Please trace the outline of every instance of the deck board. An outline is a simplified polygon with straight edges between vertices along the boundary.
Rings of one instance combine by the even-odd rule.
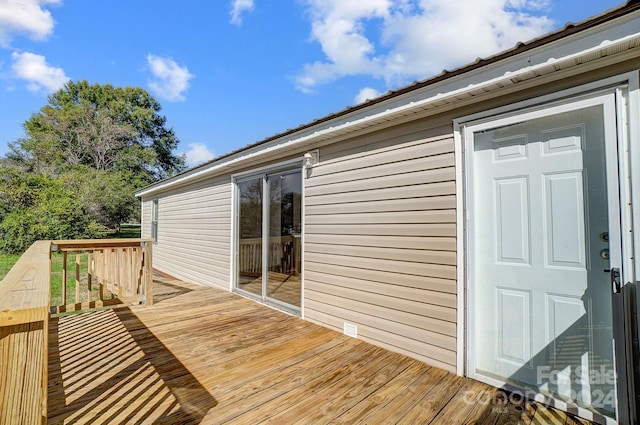
[[[500,403],[497,389],[456,375],[297,318],[227,292],[168,279],[158,279],[155,283],[155,306],[129,306],[51,319],[49,338],[49,424],[111,424],[150,423],[157,424],[288,423],[489,424],[581,423],[588,423],[539,404],[524,401],[519,405]],[[469,402],[469,394],[479,394],[493,403]]]

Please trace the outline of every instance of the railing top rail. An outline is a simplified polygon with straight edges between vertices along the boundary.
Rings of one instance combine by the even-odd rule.
[[[86,250],[108,248],[131,247],[139,247],[146,243],[151,243],[155,240],[151,238],[128,238],[124,239],[105,239],[83,240],[62,240],[52,241],[52,251],[75,250]]]
[[[48,316],[50,271],[50,241],[37,241],[24,253],[0,283],[0,327],[15,325],[47,320]]]

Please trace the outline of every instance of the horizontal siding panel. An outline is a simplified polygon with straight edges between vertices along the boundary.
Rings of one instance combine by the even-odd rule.
[[[169,252],[177,250],[179,251],[183,249],[196,252],[197,251],[208,253],[213,249],[221,249],[218,247],[225,246],[218,242],[217,241],[215,246],[210,244],[211,240],[205,237],[195,238],[183,237],[180,235],[171,235],[160,238],[162,243],[162,249],[166,249]],[[228,251],[229,246],[228,237],[226,237],[227,241],[226,246]]]
[[[181,249],[191,246],[193,251],[202,250],[208,251],[209,245],[213,238],[202,232],[191,234],[186,233],[174,234],[167,234],[159,235],[158,240],[159,244],[166,245],[168,245],[167,251],[174,250],[178,247]],[[216,238],[225,239],[230,239],[230,235],[225,235],[221,236],[216,236]]]
[[[179,244],[195,246],[199,246],[206,242],[207,249],[209,251],[225,249],[229,253],[230,241],[230,235],[211,237],[207,235],[201,235],[196,239],[192,240],[181,236],[182,235],[166,235],[162,240],[162,249],[172,250],[171,245],[176,243]],[[164,246],[166,245],[170,246],[167,248]],[[197,242],[194,244],[191,242]]]
[[[431,357],[428,357],[424,354],[431,354],[435,356],[441,356],[441,350],[429,350],[429,346],[424,346],[421,342],[409,340],[404,340],[393,335],[382,332],[361,324],[352,319],[348,319],[347,321],[358,325],[359,338],[365,341],[381,347],[416,359],[423,362],[448,371],[455,373],[455,367],[448,363],[437,360]],[[343,321],[336,317],[308,307],[308,315],[306,319],[317,324],[342,332]],[[383,341],[393,341],[396,346]],[[410,347],[413,351],[406,349]],[[449,357],[445,355],[445,358]]]
[[[404,165],[400,168],[409,170],[410,167],[419,166],[419,164],[430,164],[440,162],[443,158],[448,158],[447,162],[453,163],[453,157],[454,145],[451,140],[447,139],[410,146],[401,146],[397,149],[383,152],[378,152],[368,155],[363,155],[349,161],[321,162],[318,166],[314,167],[312,181],[319,180],[326,176],[334,174],[343,175],[347,174],[349,178],[360,170],[370,168],[375,168],[381,170],[385,170],[387,166],[392,165],[397,169],[400,163]],[[435,168],[439,167],[439,165],[434,166],[426,166],[421,169]]]
[[[358,257],[346,257],[339,255],[332,255],[312,253],[306,253],[305,260],[306,261],[324,264],[346,266],[371,270],[376,270],[429,277],[435,277],[449,279],[456,279],[456,267],[448,265],[422,263],[402,261],[377,259]]]
[[[368,286],[348,287],[330,283],[321,282],[311,279],[305,279],[305,290],[324,293],[324,294],[344,298],[343,306],[351,301],[366,303],[378,307],[391,309],[419,316],[423,316],[429,319],[419,320],[419,327],[444,335],[455,336],[455,322],[452,322],[452,314],[455,310],[456,296],[452,294],[422,291],[410,288],[404,288],[405,295],[412,290],[416,299],[399,298],[387,294],[393,290],[385,288],[380,292],[372,292],[368,289],[380,289],[381,284],[376,288],[372,285]],[[340,283],[346,283],[343,279]],[[426,292],[429,296],[423,296]],[[352,278],[351,282],[356,281]]]
[[[193,206],[187,207],[182,207],[171,204],[164,207],[163,212],[168,215],[184,213],[185,211],[189,211],[190,215],[195,218],[220,217],[231,216],[231,209],[230,205],[216,205],[212,206],[204,203],[199,203],[197,209],[193,208]]]
[[[231,222],[230,218],[226,217],[223,219],[217,219],[213,218],[209,219],[195,219],[195,218],[187,220],[173,219],[170,217],[161,216],[163,217],[159,217],[158,224],[159,227],[163,225],[168,229],[179,231],[183,230],[204,229],[216,231],[220,229],[229,229]],[[174,229],[169,225],[173,225],[180,228],[178,229]]]
[[[430,128],[425,128],[424,122],[406,124],[383,130],[378,132],[372,133],[322,147],[320,159],[322,163],[338,161],[350,161],[369,154],[381,153],[398,149],[401,146],[414,146],[447,138],[452,139],[451,122],[449,119],[448,122],[441,122]]]
[[[372,178],[382,176],[387,176],[434,169],[449,167],[453,166],[455,162],[453,153],[447,153],[445,154],[411,159],[363,168],[351,171],[343,170],[341,172],[327,173],[323,173],[324,170],[322,166],[317,166],[317,173],[315,167],[312,176],[305,184],[310,187],[321,185]]]
[[[307,223],[312,215],[333,214],[344,214],[374,212],[388,212],[411,211],[449,209],[455,209],[456,205],[456,200],[453,194],[448,196],[441,196],[375,201],[346,203],[322,205],[309,205],[305,210]]]
[[[366,146],[368,151],[375,151],[382,150],[388,146],[396,146],[407,143],[430,141],[440,139],[444,137],[452,138],[452,127],[450,117],[432,117],[428,122],[424,120],[416,120],[387,129],[366,135]]]
[[[455,195],[455,181],[444,182],[425,184],[418,184],[392,188],[386,188],[370,190],[361,190],[347,193],[331,194],[326,194],[319,192],[315,197],[305,192],[305,207],[310,207],[316,205],[332,205],[344,203],[372,201],[409,198],[449,195]]]
[[[204,270],[209,270],[211,266],[215,266],[228,269],[229,259],[228,254],[226,259],[215,256],[209,252],[187,251],[188,246],[184,245],[182,246],[175,244],[175,248],[169,249],[170,250],[160,248],[155,251],[162,253],[166,263],[187,264],[196,268]],[[179,257],[173,254],[175,252],[180,252]]]
[[[457,373],[456,368],[457,357],[456,356],[456,351],[448,350],[436,346],[430,345],[425,347],[418,341],[404,337],[396,333],[380,331],[374,328],[364,327],[360,333],[360,337],[380,347],[401,353],[418,359],[428,364],[445,370],[453,374]],[[428,357],[423,360],[420,357]]]
[[[380,224],[409,223],[455,223],[456,219],[456,210],[428,210],[426,211],[408,211],[382,212],[372,211],[368,213],[339,214],[319,215],[306,216],[305,223],[309,225],[351,224]]]
[[[456,251],[456,241],[455,237],[429,237],[407,236],[389,236],[347,235],[305,234],[305,244],[322,244],[345,245],[372,247],[410,249],[448,251]]]
[[[176,278],[186,281],[212,287],[216,287],[225,290],[229,290],[229,275],[220,275],[220,274],[194,270],[180,265],[170,263],[168,264],[161,264],[156,268],[162,272],[165,272]]]
[[[446,224],[385,224],[375,225],[371,224],[355,225],[305,225],[306,234],[328,234],[351,235],[366,235],[389,236],[431,236],[456,237],[456,226],[451,222]]]
[[[376,177],[360,180],[316,186],[305,188],[305,192],[306,196],[325,195],[330,194],[360,191],[373,189],[388,188],[411,185],[451,181],[455,180],[455,171],[454,167],[446,167],[437,169],[396,175]]]
[[[183,215],[181,216],[179,211],[162,211],[162,215],[161,218],[169,222],[177,222],[181,221],[184,222],[184,215],[187,214],[190,218],[189,223],[184,224],[195,223],[203,223],[207,224],[214,223],[230,223],[232,219],[230,212],[222,213],[214,213],[208,214],[205,212],[199,211],[198,213],[191,215],[189,210],[183,210]]]
[[[151,238],[151,230],[152,200],[142,202],[141,211],[141,238]]]
[[[382,321],[392,322],[393,325],[402,324],[418,329],[425,330],[423,328],[431,316],[411,314],[407,312],[374,305],[354,300],[343,299],[333,295],[314,291],[310,291],[308,299],[324,306],[318,310],[329,313],[332,309],[339,315],[340,310],[362,314],[363,316],[359,321],[364,324],[380,323]],[[455,340],[455,335],[449,336],[439,333],[430,332],[432,338],[438,337],[440,341],[448,341]],[[433,314],[450,315],[449,311],[441,312],[437,312],[434,308]],[[432,345],[429,339],[424,339],[425,345]],[[455,319],[455,310],[453,310],[453,316]],[[371,318],[365,320],[364,316]],[[433,306],[425,306],[430,309]],[[444,310],[452,310],[450,309],[441,309]]]
[[[231,178],[228,174],[224,179],[224,183],[207,180],[194,183],[174,189],[159,195],[160,198],[168,199],[183,198],[187,198],[190,196],[197,196],[203,193],[214,198],[219,198],[230,197],[231,182]]]
[[[310,253],[329,254],[338,255],[346,257],[362,257],[378,259],[383,259],[414,262],[449,265],[456,266],[456,253],[451,251],[434,251],[384,247],[366,247],[355,245],[339,245],[321,244],[305,243],[305,252]]]
[[[231,197],[230,194],[224,197],[217,197],[210,193],[202,192],[192,193],[193,198],[184,197],[183,195],[163,198],[162,199],[177,207],[185,207],[191,209],[198,209],[201,204],[206,204],[212,206],[223,206],[228,205],[228,201]],[[198,203],[189,202],[193,199],[197,199]]]
[[[175,215],[187,213],[195,218],[218,217],[231,216],[231,205],[216,205],[203,202],[198,204],[197,206],[192,205],[188,206],[181,206],[172,204],[168,204],[165,200],[165,203],[161,203],[160,208],[162,213],[166,215]]]
[[[161,254],[162,262],[169,263],[209,272],[209,271],[229,270],[229,255],[216,255],[212,253],[197,251],[187,252],[187,246],[175,245],[175,248],[167,249],[159,247],[154,250],[154,256],[156,253]],[[181,254],[179,256],[175,254],[177,252]]]
[[[379,270],[358,269],[348,266],[329,265],[322,263],[315,263],[305,259],[305,271],[311,271],[333,275],[349,277],[353,278],[373,281],[383,283],[387,283],[413,287],[422,289],[455,294],[457,289],[455,280],[397,273]]]
[[[455,352],[414,338],[404,336],[398,339],[398,333],[393,330],[382,330],[375,327],[386,320],[377,320],[372,316],[353,310],[343,310],[324,303],[313,300],[309,300],[309,304],[304,306],[308,309],[307,318],[310,320],[323,319],[323,315],[333,316],[358,325],[358,337],[364,340],[372,338],[379,342],[386,342],[387,345],[392,347],[391,351],[403,350],[408,351],[413,358],[417,354],[450,366],[452,361],[455,363]],[[342,330],[342,327],[338,327],[337,330]],[[434,363],[427,360],[430,365]]]
[[[376,282],[361,279],[308,271],[305,274],[305,286],[307,282],[314,282],[317,290],[320,292],[327,292],[326,287],[333,285],[354,290],[364,291],[384,296],[430,304],[451,308],[456,308],[456,294],[427,290],[419,288],[394,284]],[[453,335],[455,326],[449,323],[440,322],[438,330],[430,329],[436,332]],[[317,285],[326,285],[324,289],[318,289]],[[423,314],[420,310],[415,314]]]
[[[158,241],[164,240],[167,237],[173,237],[177,239],[194,238],[201,238],[204,240],[208,240],[215,237],[229,238],[230,236],[229,229],[227,229],[223,226],[217,229],[207,229],[206,233],[203,227],[192,229],[178,229],[179,223],[171,228],[167,228],[166,224],[159,222],[158,229]]]
[[[162,197],[161,199],[169,200],[173,203],[186,206],[193,205],[189,203],[190,200],[196,198],[200,200],[205,200],[214,204],[225,204],[227,200],[231,198],[231,186],[229,186],[223,191],[214,191],[203,189],[196,191],[190,191]]]

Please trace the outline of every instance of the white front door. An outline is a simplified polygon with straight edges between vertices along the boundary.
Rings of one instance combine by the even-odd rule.
[[[610,255],[619,256],[619,250],[610,248],[609,235],[619,235],[619,215],[609,218],[610,205],[618,207],[617,186],[617,169],[612,169],[611,164],[616,164],[615,150],[605,148],[610,144],[615,145],[615,102],[612,94],[469,126],[465,131],[472,167],[469,189],[473,192],[468,198],[470,263],[469,284],[471,290],[469,326],[471,344],[469,354],[470,375],[491,382],[504,382],[558,399],[610,417],[615,416],[615,384],[611,289],[609,271],[612,266]]]

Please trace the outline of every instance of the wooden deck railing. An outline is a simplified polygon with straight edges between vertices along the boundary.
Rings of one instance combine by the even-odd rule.
[[[62,312],[106,306],[124,302],[143,303],[149,305],[153,304],[152,287],[152,239],[115,239],[113,240],[92,240],[52,241],[52,251],[63,252],[63,262],[61,284],[62,293],[60,305],[52,306],[52,312]],[[69,283],[68,270],[69,254],[74,260],[74,297],[68,293]],[[93,289],[94,285],[97,289],[97,293]]]
[[[56,312],[92,308],[119,302],[140,301],[152,304],[152,239],[114,239],[89,241],[38,241],[27,250],[0,283],[0,425],[19,424],[45,424],[47,419],[47,388],[48,328],[50,312]],[[51,308],[51,292],[52,274],[51,265],[52,251],[61,251],[63,256],[62,289],[62,304]],[[75,295],[73,304],[67,304],[67,263],[70,252],[75,259]],[[99,287],[97,298],[92,301],[92,289],[94,285]],[[81,275],[82,270],[86,271],[86,281]],[[86,257],[84,268],[81,262]]]

